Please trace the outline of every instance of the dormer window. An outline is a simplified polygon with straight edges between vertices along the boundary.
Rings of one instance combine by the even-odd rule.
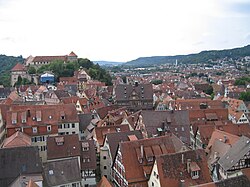
[[[55,141],[57,145],[63,145],[64,143],[64,137],[55,137]]]
[[[51,132],[51,125],[48,125],[47,128],[47,132]]]
[[[89,143],[87,142],[82,142],[82,151],[88,151],[89,149]]]
[[[37,133],[37,127],[32,127],[32,131],[33,133]]]
[[[12,113],[12,124],[16,124],[17,122],[17,113]]]
[[[61,111],[60,114],[62,120],[66,119],[65,118],[65,114],[64,111]]]
[[[37,121],[41,121],[41,111],[36,111],[36,117]]]
[[[198,166],[196,162],[191,162],[190,165],[191,175],[192,179],[198,179],[199,177],[200,167]]]

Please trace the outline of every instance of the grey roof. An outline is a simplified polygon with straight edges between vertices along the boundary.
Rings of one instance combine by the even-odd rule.
[[[71,158],[73,159],[69,159],[54,161],[45,163],[44,166],[44,174],[43,172],[44,178],[45,186],[54,186],[66,184],[74,182],[78,182],[81,181],[81,176],[79,163],[77,158]]]
[[[169,128],[170,132],[172,132],[184,142],[188,144],[190,143],[190,135],[189,124],[190,126],[189,118],[189,114],[187,110],[177,110],[172,112],[170,111],[153,111],[147,110],[149,111],[142,111],[141,113],[143,121],[144,124],[149,137],[151,137],[154,135],[158,134],[157,129],[159,128],[163,128],[163,121],[165,126]]]
[[[244,157],[244,155],[250,151],[250,139],[244,136],[242,136],[228,151],[225,155],[220,158],[218,162],[225,171],[226,171],[236,164],[238,161]]]
[[[139,84],[138,86],[123,84],[119,85],[117,85],[115,89],[116,100],[128,100],[131,96],[134,90],[140,100],[153,100],[153,91],[152,84]]]
[[[61,90],[55,90],[54,92],[59,99],[63,98],[64,97],[70,97],[70,96],[67,91]]]
[[[11,92],[12,90],[13,92],[13,89],[9,87],[5,87],[7,88],[0,88],[0,98],[7,98]]]
[[[120,142],[129,141],[129,137],[127,136],[131,135],[135,135],[136,136],[138,140],[143,138],[141,131],[137,131],[138,130],[134,131],[122,132],[108,133],[106,136],[106,137],[108,140],[110,150],[111,154],[111,158],[112,160],[115,159],[115,155],[119,144]]]
[[[77,85],[73,84],[72,85],[70,84],[66,84],[65,86],[64,84],[65,90],[66,91],[72,95],[76,96],[77,89]]]
[[[39,148],[31,146],[33,147],[20,147],[10,148],[0,149],[0,186],[3,187],[7,186],[12,182],[21,174],[41,174],[42,172],[42,166],[41,161],[39,155],[38,149]]]
[[[92,119],[92,114],[78,114],[79,122],[79,130],[82,131],[86,130],[87,127],[90,123]]]
[[[215,183],[215,186],[218,187],[250,187],[250,181],[246,175],[241,175],[239,176],[230,178],[219,181]]]
[[[211,152],[208,155],[208,164],[210,168],[214,163],[216,161],[221,157],[229,150],[231,146],[217,139],[214,142],[214,143],[211,148]],[[215,153],[216,151],[217,153],[218,158],[216,158],[214,157]]]

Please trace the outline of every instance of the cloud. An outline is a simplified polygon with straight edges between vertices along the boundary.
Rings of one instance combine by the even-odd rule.
[[[12,37],[5,37],[0,39],[2,40],[0,41],[4,41],[11,42],[15,43],[15,39]]]

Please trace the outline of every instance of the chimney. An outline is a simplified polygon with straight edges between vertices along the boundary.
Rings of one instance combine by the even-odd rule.
[[[143,145],[141,145],[140,148],[141,154],[141,158],[143,158]]]
[[[135,118],[133,114],[132,116],[132,122],[134,122],[134,118]]]
[[[226,143],[228,139],[226,135],[224,135],[224,143]]]
[[[188,173],[190,173],[190,169],[191,159],[187,159],[187,169]]]
[[[185,187],[185,180],[183,179],[181,180],[180,181],[180,185],[178,186],[182,187]]]
[[[27,117],[31,117],[30,110],[28,110],[27,113]]]

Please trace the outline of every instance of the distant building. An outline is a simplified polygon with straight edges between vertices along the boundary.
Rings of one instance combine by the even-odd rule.
[[[118,106],[125,106],[130,110],[137,111],[142,109],[143,110],[152,110],[153,108],[153,89],[151,84],[141,84],[135,83],[134,85],[130,85],[122,84],[116,86],[115,89],[115,100]]]
[[[11,70],[11,87],[12,85],[13,87],[18,80],[19,75],[22,78],[28,78],[27,69],[24,65],[24,64],[17,63]]]
[[[38,56],[32,57],[34,56],[30,56],[26,59],[25,64],[27,66],[32,65],[37,68],[41,67],[43,65],[49,64],[54,61],[57,60],[62,60],[64,62],[68,62],[68,61],[70,62],[77,61],[77,57],[79,57],[72,51],[69,55],[55,56]]]

